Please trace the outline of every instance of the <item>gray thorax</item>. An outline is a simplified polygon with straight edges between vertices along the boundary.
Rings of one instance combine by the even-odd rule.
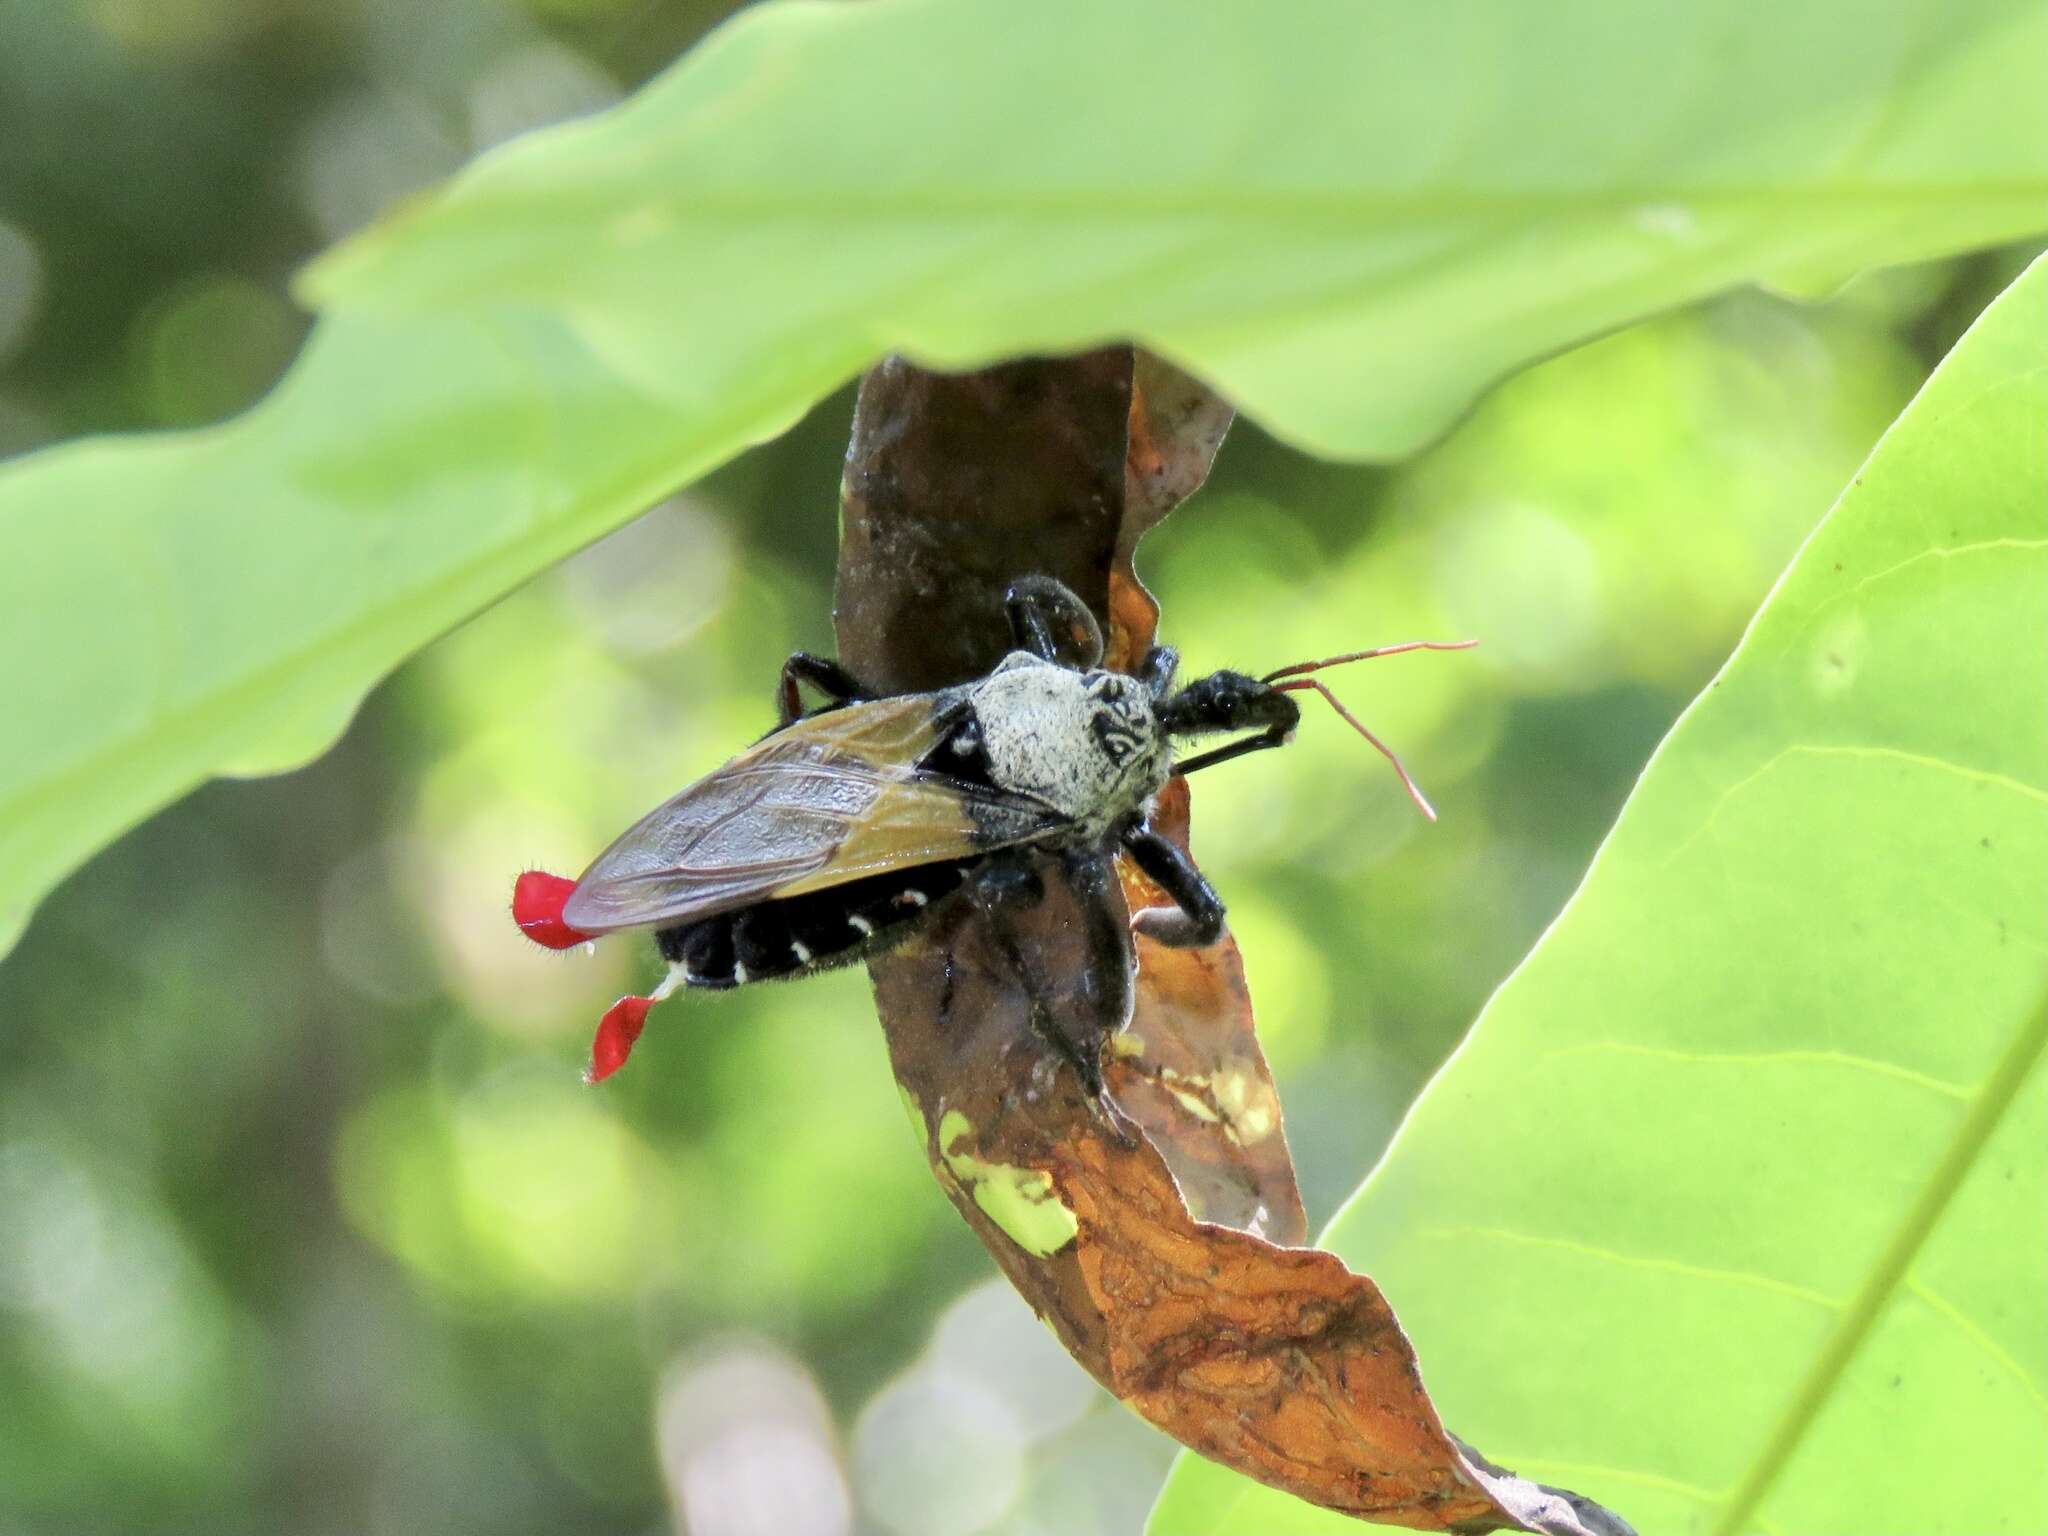
[[[970,693],[993,780],[998,786],[1035,796],[1077,821],[1080,834],[1094,838],[1144,806],[1167,782],[1170,751],[1147,691],[1136,679],[1108,670],[1072,671],[1022,651],[1012,653]]]

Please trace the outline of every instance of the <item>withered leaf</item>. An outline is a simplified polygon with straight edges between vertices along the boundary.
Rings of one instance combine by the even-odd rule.
[[[1136,941],[1139,975],[1131,1021],[1110,1043],[1105,1073],[1113,1096],[1162,1154],[1195,1218],[1241,1229],[1291,1247],[1307,1242],[1307,1220],[1284,1132],[1279,1097],[1256,1036],[1249,995],[1234,938],[1226,932],[1215,946],[1177,950],[1140,936]],[[1137,540],[1203,484],[1233,416],[1229,406],[1204,385],[1142,350],[1134,354],[1126,449],[1124,512],[1108,585],[1109,663],[1134,668],[1155,641],[1158,607],[1139,581],[1133,565]],[[1175,780],[1161,797],[1152,824],[1187,852],[1191,804],[1185,780]],[[1126,902],[1133,910],[1167,899],[1128,859],[1118,858],[1118,871]]]
[[[1132,353],[1131,392],[1124,465],[1124,495],[1109,590],[1110,646],[1106,664],[1126,671],[1136,666],[1155,634],[1159,608],[1137,579],[1132,561],[1141,537],[1204,483],[1235,414],[1230,406],[1201,383],[1148,352]]]
[[[1446,1432],[1424,1390],[1413,1351],[1378,1288],[1332,1255],[1303,1248],[1305,1217],[1234,945],[1181,953],[1139,943],[1133,1017],[1105,1046],[1109,1102],[1093,1104],[1053,1039],[1092,1041],[1114,978],[1094,975],[1081,902],[1056,858],[1042,857],[1046,899],[1017,920],[1013,951],[999,946],[971,904],[948,902],[916,939],[870,962],[891,1063],[939,1181],[1011,1280],[1088,1371],[1146,1418],[1207,1456],[1314,1503],[1384,1523],[1437,1531],[1526,1530],[1565,1536],[1622,1536],[1630,1527],[1599,1505],[1506,1474]],[[893,359],[864,380],[848,459],[837,609],[841,659],[874,687],[935,688],[987,670],[1004,648],[1001,594],[1014,577],[1043,572],[1067,582],[1105,621],[1113,664],[1131,666],[1150,642],[1158,611],[1130,566],[1138,536],[1201,482],[1230,417],[1226,406],[1161,365],[1113,348],[1062,362],[1034,360],[957,378],[925,374]],[[1171,836],[1186,838],[1185,782],[1163,796],[1159,816]],[[1113,905],[1159,899],[1137,872],[1125,869]]]
[[[1112,1096],[1165,1159],[1188,1210],[1198,1220],[1239,1229],[1289,1247],[1307,1242],[1307,1219],[1285,1135],[1280,1100],[1255,1032],[1250,999],[1235,941],[1227,932],[1215,946],[1176,950],[1141,936],[1135,941],[1140,971],[1131,1020],[1109,1043],[1105,1074]],[[1185,850],[1188,842],[1187,781],[1176,779],[1162,796],[1153,824]],[[1126,903],[1133,909],[1167,900],[1129,860],[1117,861]]]

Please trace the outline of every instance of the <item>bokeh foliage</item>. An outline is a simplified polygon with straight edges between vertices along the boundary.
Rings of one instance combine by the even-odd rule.
[[[503,915],[509,877],[526,863],[575,864],[642,808],[764,726],[772,666],[794,644],[824,650],[843,398],[432,647],[376,694],[336,751],[291,778],[207,788],[111,847],[56,892],[0,975],[0,1530],[645,1530],[686,1504],[699,1536],[723,1536],[716,1472],[779,1447],[790,1530],[1129,1532],[1166,1455],[1045,1362],[962,1344],[998,1327],[931,1327],[987,1265],[918,1167],[857,974],[689,1006],[650,1035],[628,1073],[596,1095],[574,1081],[594,1010],[652,966],[624,945],[564,960],[521,946]],[[1617,334],[1511,380],[1437,446],[1395,470],[1330,467],[1240,428],[1210,489],[1149,544],[1141,563],[1192,666],[1259,664],[1427,631],[1482,634],[1474,656],[1391,662],[1343,689],[1406,753],[1445,815],[1421,829],[1377,764],[1327,721],[1292,750],[1204,785],[1196,847],[1232,904],[1314,1214],[1327,1215],[1383,1145],[1406,1102],[1570,892],[1653,743],[1720,661],[1784,561],[1943,348],[2014,266],[2006,257],[1868,279],[1822,309],[1747,293]],[[95,429],[192,424],[245,402],[280,369],[302,326],[284,290],[290,268],[393,197],[521,126],[609,101],[711,19],[682,5],[302,5],[283,0],[0,2],[0,432],[11,449]],[[80,487],[76,516],[135,517],[134,488]],[[231,540],[214,553],[223,590],[269,580]],[[16,646],[16,679],[54,676],[40,630]],[[390,382],[364,361],[350,396],[367,410]],[[140,599],[117,580],[95,598],[123,618]],[[56,701],[85,717],[101,704],[89,688]],[[960,1488],[960,1465],[1005,1469]]]

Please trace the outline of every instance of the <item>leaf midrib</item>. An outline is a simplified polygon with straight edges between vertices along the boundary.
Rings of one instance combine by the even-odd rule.
[[[1535,192],[1505,188],[1442,189],[1249,189],[1209,184],[1169,189],[1115,185],[1014,187],[875,186],[851,196],[843,183],[777,184],[771,187],[691,184],[674,178],[660,195],[633,199],[627,209],[671,206],[677,213],[869,223],[910,216],[1023,214],[1105,217],[1120,221],[1184,217],[1209,222],[1286,219],[1299,223],[1350,224],[1365,214],[1554,216],[1584,211],[1610,212],[1677,203],[1714,206],[1862,207],[1872,205],[1953,205],[1992,200],[2036,203],[2048,190],[2048,176],[2018,176],[1932,182],[1840,180],[1817,176],[1767,183],[1713,182],[1567,188]],[[511,204],[590,204],[620,211],[616,189],[608,182],[584,180],[501,197],[488,180],[473,184],[432,210],[433,224]],[[327,254],[348,257],[357,245],[348,241]],[[382,233],[360,237],[372,246],[385,242]]]
[[[2048,991],[2023,1025],[1983,1085],[1896,1231],[1791,1396],[1748,1473],[1730,1497],[1725,1513],[1712,1536],[1739,1536],[1826,1405],[1836,1385],[1908,1273],[1909,1268],[2048,1045]]]

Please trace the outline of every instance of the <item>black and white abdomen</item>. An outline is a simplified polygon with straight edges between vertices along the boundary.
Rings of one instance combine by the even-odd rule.
[[[855,959],[875,941],[889,939],[960,885],[978,860],[935,863],[898,870],[787,898],[769,900],[655,933],[661,953],[688,986],[723,989],[759,980],[783,978]]]
[[[846,780],[869,795],[859,807],[820,809],[807,785],[845,771],[831,754],[816,761],[791,752],[780,782],[820,826],[836,815],[835,836],[816,863],[824,871],[839,859],[883,872],[755,901],[655,930],[659,948],[672,967],[669,983],[717,989],[806,972],[852,959],[915,921],[961,884],[983,859],[962,848],[993,850],[1035,843],[1092,843],[1140,811],[1166,780],[1170,752],[1147,689],[1134,678],[1108,671],[1077,672],[1019,651],[981,682],[931,696],[924,720],[939,733],[901,779],[870,766]],[[730,814],[716,824],[751,857],[766,845],[761,829]],[[742,758],[721,773],[750,794],[755,781]],[[713,883],[731,859],[722,854],[702,882]],[[709,818],[701,790],[688,803]],[[834,719],[826,715],[814,734],[827,733]],[[674,862],[674,853],[661,843],[658,857]],[[779,828],[795,813],[778,808]]]

